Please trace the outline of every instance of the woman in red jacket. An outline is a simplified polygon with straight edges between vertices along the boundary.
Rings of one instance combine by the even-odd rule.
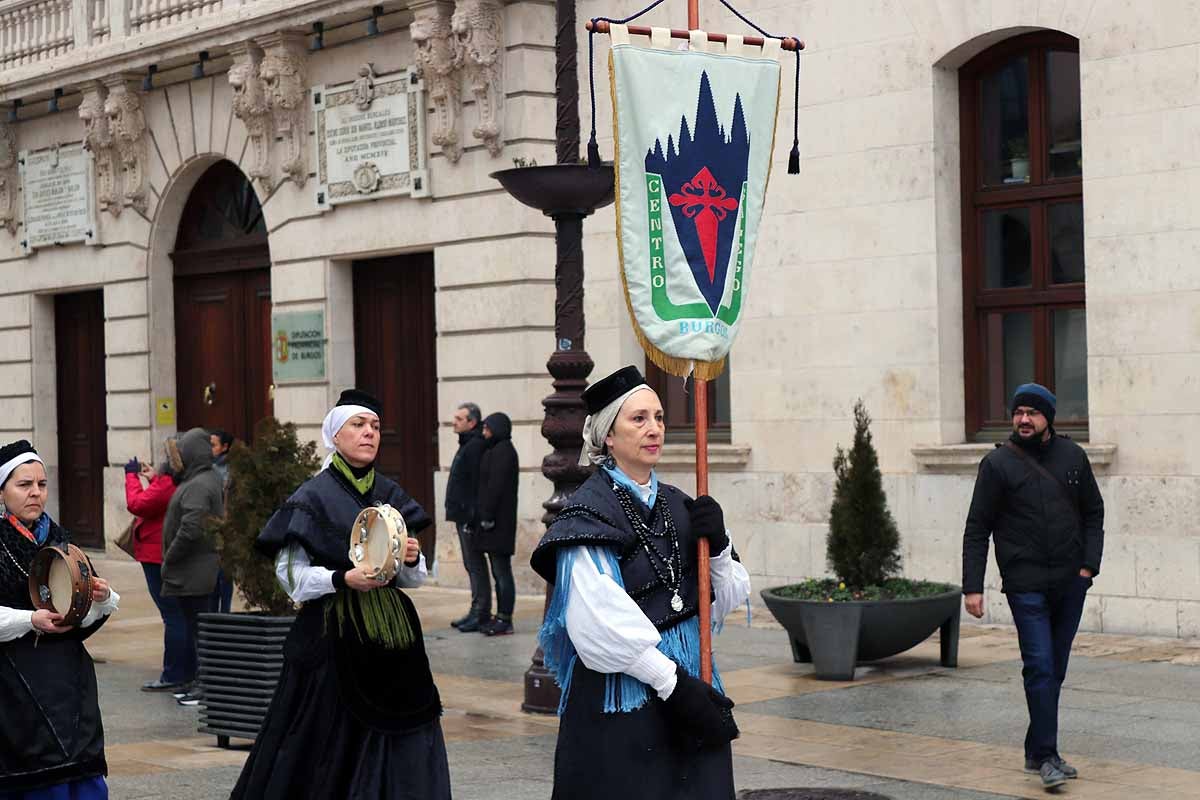
[[[143,685],[141,690],[151,692],[181,689],[195,678],[196,665],[188,643],[184,616],[176,598],[163,596],[161,592],[162,533],[165,512],[177,486],[166,463],[156,472],[150,464],[141,465],[135,457],[125,464],[126,503],[128,511],[136,517],[134,531],[134,558],[142,565],[151,597],[159,611],[164,625],[164,651],[162,672],[159,678]]]

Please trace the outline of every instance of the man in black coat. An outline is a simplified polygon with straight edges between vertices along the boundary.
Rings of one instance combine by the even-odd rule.
[[[1046,387],[1031,383],[1017,387],[1012,403],[1014,433],[981,461],[965,528],[963,550],[963,587],[966,611],[976,617],[983,617],[983,587],[989,536],[994,536],[1002,584],[1018,634],[1023,663],[1023,677],[1030,722],[1024,744],[1026,771],[1038,773],[1047,791],[1077,776],[1078,772],[1063,760],[1057,749],[1058,705],[1072,644],[1081,618],[1086,594],[1100,568],[1103,546],[1104,505],[1087,456],[1079,445],[1053,431],[1057,399]]]
[[[478,505],[479,525],[478,546],[488,557],[496,586],[497,606],[497,617],[480,630],[489,636],[506,635],[513,633],[512,618],[515,602],[515,586],[510,559],[515,551],[519,473],[518,455],[511,441],[511,420],[504,413],[493,413],[483,421],[483,430],[486,446],[480,465],[480,491]]]
[[[453,417],[453,429],[459,438],[459,446],[450,467],[446,489],[445,504],[446,519],[456,524],[464,568],[468,575],[472,603],[467,613],[450,624],[464,633],[476,631],[491,620],[491,590],[485,557],[474,542],[477,527],[476,506],[479,489],[479,467],[485,444],[480,428],[482,418],[479,406],[468,401],[459,406]]]

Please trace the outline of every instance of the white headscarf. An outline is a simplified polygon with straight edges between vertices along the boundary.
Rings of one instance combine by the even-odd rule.
[[[0,466],[0,485],[4,484],[15,469],[24,464],[34,462],[45,464],[36,452],[28,451],[14,457]]]
[[[363,406],[355,405],[339,405],[333,407],[325,417],[322,426],[322,436],[324,446],[331,451],[326,457],[321,468],[327,468],[331,462],[336,447],[334,441],[334,436],[348,420],[355,416],[362,414],[378,418],[376,412]]]
[[[618,397],[598,412],[586,417],[583,429],[583,446],[578,464],[583,467],[589,464],[600,465],[605,461],[605,440],[612,428],[623,404],[631,395],[641,390],[652,388],[643,382]]]

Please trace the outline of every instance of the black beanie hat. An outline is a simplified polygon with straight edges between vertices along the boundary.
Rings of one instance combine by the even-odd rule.
[[[1053,424],[1056,412],[1056,396],[1045,387],[1036,383],[1028,383],[1017,387],[1013,397],[1011,409],[1015,409],[1022,406],[1032,407],[1040,411],[1046,418],[1049,424]]]

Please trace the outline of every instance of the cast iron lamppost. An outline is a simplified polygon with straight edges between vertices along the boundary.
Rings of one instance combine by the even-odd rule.
[[[575,0],[556,0],[556,165],[513,168],[491,173],[513,197],[553,218],[556,232],[555,299],[555,349],[546,366],[553,379],[554,392],[543,400],[545,411],[542,433],[554,449],[543,459],[542,472],[553,484],[552,496],[542,504],[546,511],[542,522],[549,524],[592,470],[578,465],[585,411],[581,395],[594,364],[584,348],[583,272],[582,219],[614,200],[614,172],[611,164],[593,168],[579,163],[580,135]],[[542,713],[556,713],[560,691],[544,665],[539,647],[526,674],[523,711]]]

